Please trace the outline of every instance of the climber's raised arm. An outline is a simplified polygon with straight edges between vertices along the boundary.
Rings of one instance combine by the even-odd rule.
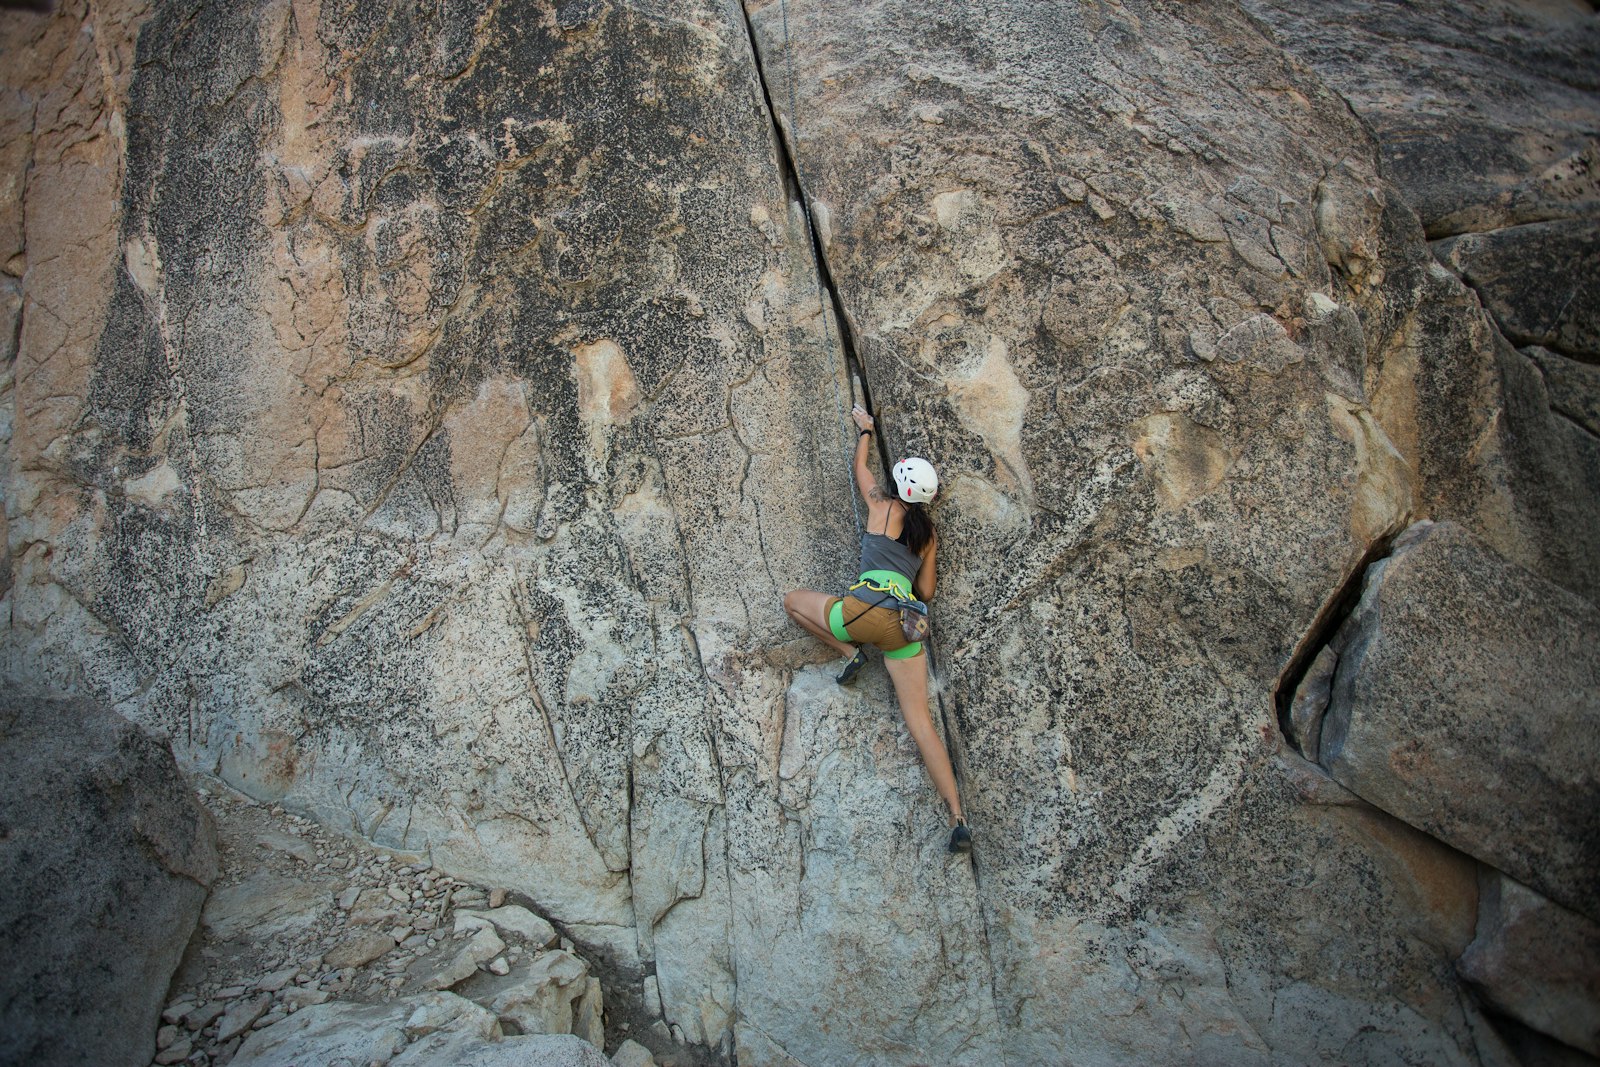
[[[864,499],[870,501],[877,486],[876,481],[870,470],[869,458],[871,452],[870,441],[874,431],[874,418],[858,405],[853,408],[851,413],[858,430],[858,438],[854,452],[853,469],[858,488]]]

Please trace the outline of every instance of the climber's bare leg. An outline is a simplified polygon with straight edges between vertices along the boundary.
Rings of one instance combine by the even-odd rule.
[[[885,657],[884,662],[893,683],[905,722],[918,747],[928,773],[937,791],[949,806],[951,822],[963,815],[952,765],[945,746],[935,729],[929,711],[927,658],[925,653],[910,658],[896,659]]]
[[[853,657],[857,651],[856,646],[839,641],[833,635],[826,618],[828,604],[832,597],[828,594],[812,590],[798,589],[787,594],[784,599],[784,610],[799,625],[846,657]]]

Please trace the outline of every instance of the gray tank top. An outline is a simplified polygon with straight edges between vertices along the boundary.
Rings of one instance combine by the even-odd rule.
[[[922,562],[921,557],[903,544],[881,533],[866,532],[862,537],[859,574],[874,570],[885,570],[898,573],[906,577],[909,586],[919,570]]]

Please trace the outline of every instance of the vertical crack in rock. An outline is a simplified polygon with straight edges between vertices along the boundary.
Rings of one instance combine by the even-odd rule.
[[[820,304],[830,305],[834,321],[838,328],[839,344],[852,385],[852,398],[858,388],[861,401],[868,410],[874,410],[870,385],[857,342],[815,221],[798,159],[799,143],[792,66],[790,87],[791,103],[786,132],[773,97],[750,12],[741,4],[752,63],[768,118],[772,127],[781,176],[786,191],[801,207],[816,273],[819,301],[819,310],[823,312],[825,330],[827,309]],[[880,459],[886,471],[890,464],[884,436],[880,433],[876,438]]]
[[[1359,602],[1366,577],[1372,566],[1389,556],[1397,535],[1391,534],[1373,542],[1349,571],[1344,579],[1319,610],[1280,676],[1273,695],[1280,731],[1292,747],[1308,760],[1317,763],[1322,716],[1329,704],[1329,690],[1337,663],[1337,654],[1332,647],[1336,636]]]
[[[817,274],[819,301],[828,300],[839,329],[840,346],[852,381],[852,399],[857,389],[867,410],[875,410],[869,376],[849,317],[812,215],[798,157],[798,140],[796,118],[792,113],[798,105],[792,102],[787,135],[781,123],[763,62],[756,32],[747,9],[742,8],[753,66],[773,132],[784,187],[801,205]],[[944,704],[942,688],[937,685],[937,668],[934,645],[931,640],[928,644],[930,669],[936,678],[933,693],[959,783],[965,782],[964,757],[958,754],[950,719]],[[884,432],[875,435],[882,470],[888,472],[893,467]],[[975,881],[978,869],[974,862]],[[788,135],[794,136],[792,145]]]
[[[604,855],[595,831],[586,817],[567,764],[567,759],[557,735],[551,715],[538,690],[537,681],[538,675],[529,645],[530,619],[517,582],[513,581],[507,592],[520,628],[519,646],[523,656],[529,700],[539,713],[545,729],[545,737],[566,788],[568,801],[591,847],[597,855]],[[631,820],[632,779],[630,766],[629,788]],[[631,857],[629,875],[631,885]]]
[[[715,766],[718,792],[718,804],[725,807],[727,798],[727,781],[720,740],[723,728],[721,717],[714,700],[710,696],[714,683],[705,665],[703,652],[692,626],[680,620],[678,627],[691,653],[693,663],[703,690],[706,694],[707,732],[708,747]],[[687,545],[682,549],[687,554]]]
[[[790,108],[787,117],[787,132],[780,121],[752,17],[740,0],[753,68],[773,133],[781,176],[787,193],[800,203],[815,266],[819,303],[826,329],[827,302],[838,327],[839,343],[851,381],[852,400],[858,399],[869,411],[877,412],[862,346],[848,314],[825,247],[816,225],[799,160],[798,108],[792,59],[789,68]],[[925,644],[930,674],[930,693],[960,791],[967,795],[966,753],[945,700],[938,670],[936,642],[931,638]],[[999,1013],[998,978],[990,949],[989,917],[979,892],[981,881],[977,852],[970,855],[977,909],[983,924],[981,943],[989,974],[990,1001]],[[893,468],[885,431],[874,435],[882,472],[886,474]],[[784,45],[791,48],[785,11]],[[802,880],[804,875],[804,842],[801,834]]]
[[[21,279],[5,276],[6,283],[15,285],[18,302],[18,310],[9,336],[6,340],[6,362],[15,367],[15,356],[20,352],[27,312],[27,302],[21,299]]]
[[[435,437],[443,426],[444,412],[436,409],[429,412],[428,426],[414,447],[409,450],[396,470],[380,488],[373,501],[363,514],[358,526],[364,526],[386,503],[405,477],[413,468],[421,453]],[[440,528],[442,531],[442,516],[440,516]]]

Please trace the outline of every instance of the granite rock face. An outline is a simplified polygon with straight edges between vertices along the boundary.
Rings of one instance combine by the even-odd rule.
[[[943,460],[951,586],[939,608],[937,663],[984,841],[982,902],[1006,1059],[1016,1062],[1270,1062],[1494,1059],[1493,1039],[1444,973],[1469,941],[1476,896],[1472,861],[1345,795],[1288,785],[1264,694],[1315,653],[1350,584],[1414,517],[1452,518],[1559,587],[1594,597],[1595,444],[1549,407],[1538,374],[1480,311],[1476,295],[1436,261],[1403,191],[1384,180],[1382,148],[1321,79],[1230,5],[1009,5],[935,15],[890,3],[839,12],[790,3],[788,40],[773,4],[755,19],[780,110],[793,57],[797,102],[788,128],[875,401],[891,417],[890,448]]]
[[[0,979],[0,1061],[59,1066],[89,1063],[143,1067],[155,1052],[155,1032],[167,987],[197,921],[218,863],[213,825],[185,783],[167,747],[112,712],[86,703],[22,697],[11,691],[0,699],[0,929],[6,948]]]
[[[23,583],[10,631],[13,669],[89,686],[171,736],[184,757],[258,796],[282,797],[387,846],[435,850],[458,870],[527,889],[574,932],[637,964],[634,899],[663,914],[696,872],[665,868],[654,896],[629,884],[681,859],[679,815],[721,805],[713,700],[692,619],[734,628],[740,647],[770,643],[781,619],[759,613],[760,639],[739,628],[802,576],[817,585],[847,556],[845,484],[797,472],[788,445],[835,438],[823,351],[789,344],[786,210],[742,23],[726,12],[582,5],[521,11],[268,5],[246,8],[156,8],[138,37],[145,77],[102,120],[127,134],[125,190],[103,236],[113,260],[97,304],[74,302],[70,318],[96,319],[75,386],[17,377],[12,533]],[[751,567],[748,544],[764,525],[793,544],[771,567]],[[76,406],[57,429],[36,425],[35,387]],[[629,837],[659,804],[675,821],[662,844]],[[87,506],[34,507],[87,476]],[[42,219],[28,254],[49,255],[54,235]],[[758,496],[757,485],[815,486]]]
[[[1431,238],[1553,220],[1591,217],[1600,206],[1600,152],[1594,123],[1600,91],[1600,30],[1593,6],[1581,0],[1467,0],[1455,3],[1431,0],[1401,4],[1352,3],[1327,5],[1294,0],[1245,0],[1244,7],[1272,27],[1284,47],[1313,66],[1374,131],[1388,174],[1420,217]]]
[[[1278,706],[1324,647],[1359,576],[1417,518],[1446,520],[1576,600],[1600,595],[1596,453],[1583,371],[1568,373],[1566,321],[1511,339],[1428,245],[1462,211],[1522,225],[1581,217],[1590,201],[1530,214],[1417,206],[1351,88],[1286,52],[1266,13],[1221,2],[957,5],[587,1],[526,5],[266,0],[251,5],[63,5],[54,15],[0,14],[31,60],[4,75],[10,190],[0,203],[19,348],[5,379],[5,675],[93,693],[170,739],[180,760],[333,827],[528,898],[607,972],[606,988],[709,1057],[742,1062],[1500,1063],[1504,1049],[1453,967],[1475,935],[1480,864],[1340,786],[1282,742]],[[845,409],[869,395],[894,454],[927,454],[943,474],[935,719],[953,746],[979,843],[976,866],[943,853],[944,816],[875,665],[854,692],[836,688],[828,652],[787,624],[778,603],[789,587],[838,588],[855,563]],[[1517,175],[1449,204],[1546,187]]]
[[[1504,556],[1593,600],[1600,595],[1591,561],[1600,556],[1600,534],[1586,517],[1600,509],[1600,443],[1580,413],[1600,403],[1592,365],[1596,360],[1596,227],[1600,212],[1600,25],[1592,5],[1574,0],[1319,4],[1288,0],[1247,0],[1244,6],[1271,29],[1280,44],[1337,90],[1375,136],[1385,175],[1420,219],[1440,261],[1468,285],[1497,328],[1491,331],[1444,284],[1399,333],[1400,346],[1383,354],[1373,405],[1398,442],[1417,434],[1407,452],[1433,473],[1419,516],[1463,520]],[[1449,358],[1415,361],[1416,349],[1451,352],[1437,341],[1452,332],[1463,337]],[[1393,409],[1394,397],[1416,402],[1423,421],[1412,429]],[[1482,474],[1451,470],[1473,455]],[[1496,368],[1482,358],[1493,350]]]

